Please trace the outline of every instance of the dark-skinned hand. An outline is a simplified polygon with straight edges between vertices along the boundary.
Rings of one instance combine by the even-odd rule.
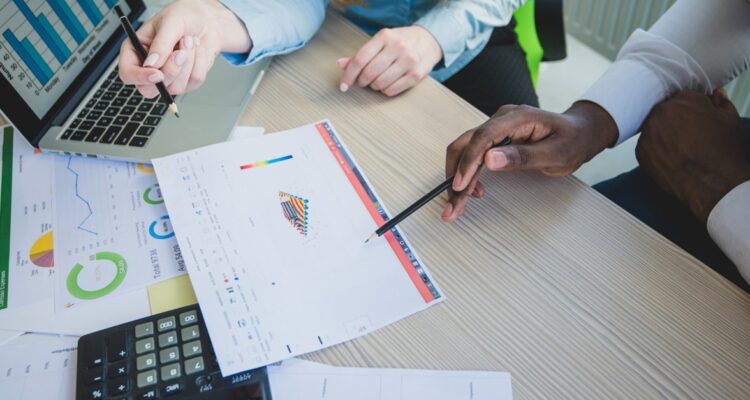
[[[636,149],[636,155],[642,168],[661,188],[674,196],[689,209],[705,225],[712,208],[733,188],[750,179],[750,164],[748,160],[749,143],[746,127],[733,104],[727,99],[722,90],[710,96],[694,92],[682,92],[655,107],[645,122]]]
[[[607,147],[614,144],[618,136],[618,130],[614,121],[606,111],[594,103],[583,101],[576,103],[561,115],[527,106],[504,106],[485,123],[464,133],[447,148],[446,165],[446,177],[455,176],[449,195],[449,200],[441,217],[446,221],[451,222],[463,215],[470,196],[481,197],[485,192],[479,178],[482,167],[493,171],[537,170],[547,175],[554,176],[568,175]],[[510,145],[492,148],[508,136],[513,140]]]

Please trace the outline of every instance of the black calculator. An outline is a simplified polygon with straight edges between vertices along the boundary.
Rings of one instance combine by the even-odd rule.
[[[146,400],[150,399],[267,400],[272,400],[266,367],[222,377],[199,306],[193,305],[116,326],[83,336],[78,340],[78,356],[76,386],[76,399],[81,400]]]

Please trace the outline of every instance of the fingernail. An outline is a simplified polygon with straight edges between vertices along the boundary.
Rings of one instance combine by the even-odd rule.
[[[336,63],[339,68],[343,68],[344,64],[345,64],[346,58],[341,58],[337,60]]]
[[[177,66],[181,66],[186,60],[187,55],[185,51],[179,50],[175,56],[174,61]]]
[[[349,87],[346,83],[341,83],[339,88],[341,92],[345,92],[348,91]]]
[[[492,150],[490,159],[491,163],[490,167],[494,169],[500,169],[506,167],[508,164],[508,159],[505,153],[501,150]]]
[[[146,67],[151,67],[155,65],[159,58],[159,54],[157,53],[152,53],[148,55],[148,56],[144,61],[143,66]]]
[[[453,188],[456,190],[460,190],[462,178],[462,176],[460,172],[456,172],[453,182]]]
[[[452,213],[453,209],[453,205],[452,203],[448,203],[444,209],[442,216],[444,218],[448,218]]]
[[[149,82],[156,83],[161,82],[162,80],[161,74],[157,72],[156,72],[147,77],[149,81]]]
[[[192,49],[194,44],[194,40],[192,36],[186,36],[184,39],[184,45],[186,49]]]

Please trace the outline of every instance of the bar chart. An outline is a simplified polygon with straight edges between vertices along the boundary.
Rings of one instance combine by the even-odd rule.
[[[101,22],[118,0],[10,0],[0,7],[1,42],[8,52],[12,60],[3,57],[4,62],[14,61],[10,68],[11,72],[24,73],[29,77],[29,82],[38,91],[50,82],[57,73],[66,63],[80,46],[84,45],[88,36]]]

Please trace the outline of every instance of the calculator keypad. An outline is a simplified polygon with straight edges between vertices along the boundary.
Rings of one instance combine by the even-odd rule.
[[[154,399],[176,394],[184,390],[185,386],[182,378],[205,371],[210,368],[217,368],[212,354],[204,354],[198,310],[191,310],[156,320],[138,324],[126,330],[117,331],[106,336],[100,345],[87,345],[84,379],[86,398],[97,399],[112,398]],[[205,359],[213,360],[214,365],[206,366]]]

